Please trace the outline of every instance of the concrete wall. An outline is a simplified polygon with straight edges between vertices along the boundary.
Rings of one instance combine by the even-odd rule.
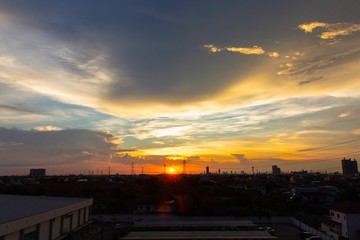
[[[359,228],[360,230],[360,215],[358,214],[347,214],[346,216],[347,220],[347,224],[348,236],[350,240],[355,240],[360,239],[360,235],[357,231]]]
[[[15,232],[10,234],[9,234],[5,236],[4,240],[19,240],[20,238],[20,232]]]
[[[304,231],[310,232],[310,233],[314,235],[319,236],[323,239],[321,240],[334,240],[329,236],[314,228],[302,222],[295,218],[291,218],[291,220],[292,224],[298,227]]]
[[[53,222],[52,225],[52,238],[56,238],[54,237],[59,236],[61,235],[60,231],[61,231],[60,227],[61,223],[61,217],[56,217]]]
[[[39,235],[39,239],[48,239],[49,237],[49,231],[50,225],[50,221],[45,221],[47,222],[44,222],[40,224]]]

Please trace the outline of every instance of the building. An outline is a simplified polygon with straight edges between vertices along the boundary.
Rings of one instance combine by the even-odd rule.
[[[273,165],[272,168],[272,174],[275,175],[280,175],[281,174],[281,170],[278,166],[277,168],[277,165]]]
[[[356,160],[346,159],[345,158],[340,162],[342,163],[342,167],[343,175],[346,176],[353,176],[358,174],[358,167],[357,162]]]
[[[263,239],[277,239],[277,237],[271,235],[268,231],[259,229],[257,226],[250,221],[233,221],[229,220],[219,221],[210,221],[212,220],[204,221],[191,220],[187,221],[175,221],[159,222],[153,221],[149,222],[143,221],[139,222],[135,222],[131,232],[121,238],[127,240],[154,240],[161,239],[165,240],[178,239],[186,239],[190,240],[195,239],[199,240],[204,239],[204,240],[215,239],[233,239],[231,240],[242,239],[254,240]]]
[[[356,240],[360,239],[360,204],[359,200],[354,202],[348,202],[338,203],[332,206],[329,211],[329,216],[323,219],[321,225],[321,230],[333,239],[340,240]]]
[[[30,173],[29,175],[34,177],[45,176],[46,174],[46,169],[30,169]]]
[[[49,197],[43,196],[31,196],[9,195],[4,195],[0,194],[0,240],[40,240],[45,239],[49,240],[56,239],[62,239],[72,235],[80,237],[85,235],[90,222],[90,209],[92,205],[92,199],[72,198]]]
[[[206,166],[206,173],[208,176],[209,172],[209,166]]]

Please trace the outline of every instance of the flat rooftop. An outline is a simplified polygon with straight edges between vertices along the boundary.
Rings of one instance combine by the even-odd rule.
[[[206,220],[190,220],[188,221],[147,221],[142,221],[136,222],[134,223],[134,227],[139,227],[143,228],[150,227],[148,228],[155,227],[208,227],[254,227],[258,226],[250,221],[242,220],[224,220],[220,221]]]
[[[15,195],[8,195],[0,194],[0,224],[16,220],[21,218],[28,217],[50,211],[76,204],[84,202],[91,200],[92,199],[80,198],[67,198],[59,197],[37,196]]]
[[[276,237],[272,236],[266,231],[151,231],[149,232],[143,231],[139,232],[132,232],[128,233],[125,237],[122,237],[122,239],[129,240],[153,240],[157,239],[161,240],[184,239],[234,239],[232,240],[241,239],[277,239]]]

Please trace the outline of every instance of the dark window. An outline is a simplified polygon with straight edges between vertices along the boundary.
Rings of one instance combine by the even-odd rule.
[[[49,223],[49,239],[52,239],[53,225],[53,224],[55,220],[56,219],[51,219]]]
[[[37,240],[37,232],[35,229],[34,231],[24,234],[24,238],[22,239],[27,240]]]
[[[80,226],[81,214],[81,209],[79,209],[78,212],[78,226]]]

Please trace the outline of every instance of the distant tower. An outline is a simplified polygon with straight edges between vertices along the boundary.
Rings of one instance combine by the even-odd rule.
[[[345,159],[341,160],[342,166],[343,175],[346,176],[353,176],[358,174],[358,168],[357,161],[355,160],[347,159],[343,158]]]
[[[281,174],[281,170],[278,166],[277,168],[277,165],[273,165],[272,168],[272,174],[275,175],[280,175]]]
[[[163,174],[166,174],[166,164],[164,164],[163,167]]]
[[[206,173],[208,176],[209,172],[209,166],[206,166]]]

